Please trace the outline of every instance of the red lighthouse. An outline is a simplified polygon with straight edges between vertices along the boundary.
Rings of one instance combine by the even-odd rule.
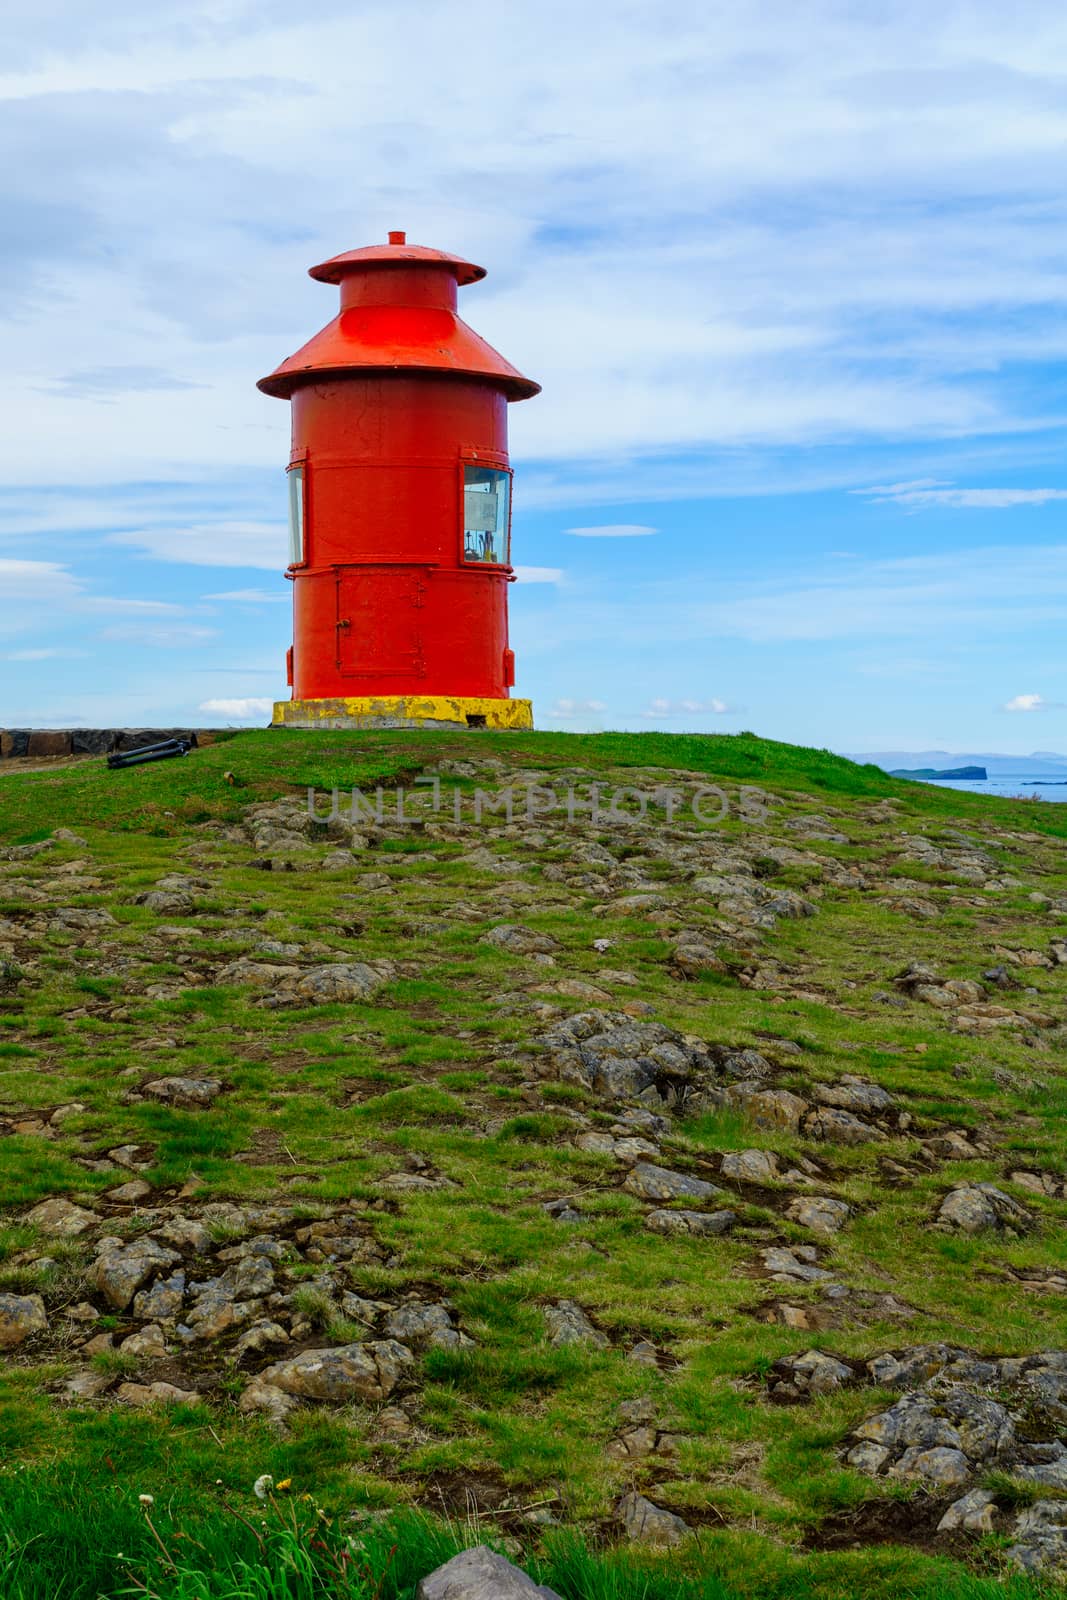
[[[531,702],[509,698],[515,663],[508,641],[507,586],[514,579],[511,563],[511,472],[507,450],[507,403],[540,392],[457,316],[457,288],[485,277],[485,269],[446,253],[407,244],[404,233],[390,233],[388,244],[349,251],[309,270],[313,279],[340,286],[340,311],[332,322],[258,385],[262,392],[292,401],[292,448],[289,467],[290,563],[287,575],[294,580],[294,638],[288,661],[292,700],[276,704],[274,723],[300,727],[446,725],[531,727]]]

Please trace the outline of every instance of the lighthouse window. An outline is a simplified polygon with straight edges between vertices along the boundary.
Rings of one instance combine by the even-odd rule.
[[[465,465],[464,472],[464,560],[469,563],[488,564],[507,564],[509,559],[509,528],[510,476],[507,472],[491,468]]]
[[[291,565],[299,565],[305,561],[304,534],[304,470],[301,465],[288,469],[289,549],[289,560]]]

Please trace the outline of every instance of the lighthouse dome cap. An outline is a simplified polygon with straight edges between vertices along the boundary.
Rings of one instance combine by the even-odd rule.
[[[371,268],[411,264],[446,265],[452,270],[459,285],[471,284],[486,277],[486,269],[455,255],[427,247],[407,244],[404,232],[390,232],[388,243],[371,245],[339,254],[309,269],[309,275],[315,280],[337,285],[351,272]]]

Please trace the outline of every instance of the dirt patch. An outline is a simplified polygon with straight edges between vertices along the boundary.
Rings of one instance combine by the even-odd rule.
[[[937,1533],[937,1526],[953,1496],[934,1496],[921,1491],[906,1499],[871,1499],[857,1506],[831,1514],[805,1536],[803,1547],[810,1550],[829,1551],[853,1550],[873,1545],[899,1545],[964,1560],[972,1559],[974,1552],[974,1536],[960,1530],[942,1534]]]

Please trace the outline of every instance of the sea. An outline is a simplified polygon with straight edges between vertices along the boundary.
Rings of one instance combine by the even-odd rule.
[[[916,780],[940,788],[961,790],[972,793],[1017,798],[1038,798],[1043,801],[1054,802],[1067,802],[1067,780],[1054,778],[1029,776],[1023,769],[1018,775],[999,773],[984,780],[958,780],[930,779]]]

